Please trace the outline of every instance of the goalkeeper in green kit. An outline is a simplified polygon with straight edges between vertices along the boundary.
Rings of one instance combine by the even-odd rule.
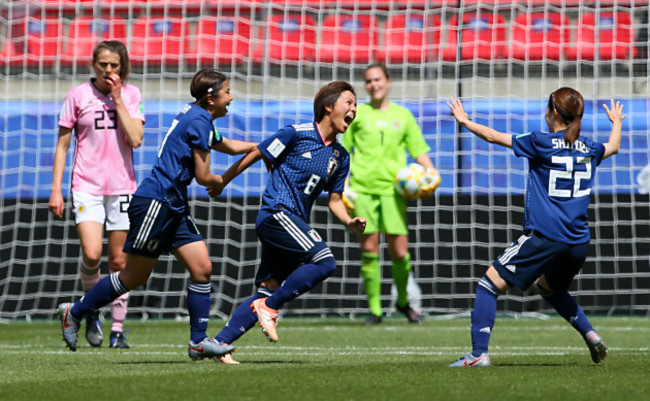
[[[377,324],[382,322],[381,289],[381,275],[379,259],[380,234],[384,232],[392,262],[392,274],[397,292],[397,308],[413,323],[422,323],[421,314],[409,305],[407,287],[411,266],[408,248],[408,232],[406,210],[406,201],[394,188],[395,174],[407,164],[406,150],[414,160],[425,168],[432,184],[420,190],[418,197],[423,198],[429,197],[441,181],[427,153],[430,150],[413,115],[407,109],[392,102],[388,98],[391,81],[388,70],[381,64],[373,64],[366,68],[364,75],[366,89],[370,96],[370,102],[359,106],[355,120],[348,128],[341,142],[351,155],[349,185],[344,192],[344,200],[353,216],[366,218],[367,224],[365,232],[359,235],[362,255],[361,267],[370,313],[366,324]]]

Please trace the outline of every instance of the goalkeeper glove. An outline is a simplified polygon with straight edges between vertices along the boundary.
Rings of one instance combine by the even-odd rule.
[[[432,196],[434,192],[437,188],[441,182],[441,178],[439,172],[435,168],[427,169],[426,173],[422,179],[422,185],[417,194],[418,198],[422,199],[426,199]]]
[[[348,209],[349,211],[353,211],[355,208],[355,203],[358,197],[358,195],[355,191],[350,188],[348,179],[346,179],[344,189],[342,196],[342,200],[345,205]]]

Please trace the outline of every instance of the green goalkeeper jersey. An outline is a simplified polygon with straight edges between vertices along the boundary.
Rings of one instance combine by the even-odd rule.
[[[369,104],[360,105],[357,110],[356,118],[343,135],[342,144],[351,153],[349,185],[356,192],[378,195],[392,195],[394,191],[394,179],[397,172],[407,164],[406,150],[414,159],[430,150],[414,117],[408,109],[391,102],[388,110],[383,111],[375,109]]]

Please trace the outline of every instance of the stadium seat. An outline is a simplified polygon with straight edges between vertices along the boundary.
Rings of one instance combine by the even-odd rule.
[[[571,60],[594,60],[597,58],[600,60],[624,60],[632,56],[634,37],[631,15],[625,12],[600,12],[598,16],[596,13],[587,13],[582,15],[578,22],[575,35],[575,46],[567,50],[567,58]]]
[[[251,22],[248,18],[239,16],[208,16],[200,19],[196,26],[196,36],[187,36],[187,60],[189,64],[228,65],[234,63],[241,66],[250,56]]]
[[[565,53],[570,39],[570,26],[567,17],[561,13],[540,12],[536,13],[526,13],[518,14],[514,19],[511,25],[511,37],[508,49],[509,58],[527,61],[552,60],[560,60]]]
[[[506,38],[507,34],[505,18],[500,14],[473,12],[463,14],[461,29],[461,43],[458,47],[458,16],[453,16],[450,21],[447,31],[447,36],[446,45],[443,51],[443,59],[447,61],[464,60],[483,60],[487,61],[501,59],[506,55]],[[460,46],[460,55],[457,54]]]
[[[310,16],[297,14],[295,15],[272,15],[268,18],[267,23],[259,28],[259,32],[257,46],[254,52],[254,58],[255,62],[259,63],[263,62],[265,58],[273,63],[278,63],[284,61],[295,61],[312,60],[313,58],[316,45],[316,25],[314,19]]]
[[[186,19],[178,17],[146,16],[141,16],[134,19],[132,27],[131,41],[129,51],[133,65],[177,65],[188,50],[185,47],[185,39],[188,27]]]
[[[63,32],[63,21],[58,18],[48,17],[44,18],[30,17],[25,17],[7,28],[7,34],[5,38],[5,47],[3,53],[3,57],[6,63],[13,65],[41,66],[50,67],[56,63],[58,58],[62,51],[62,47],[61,32]]]
[[[92,59],[92,53],[94,48],[100,41],[107,40],[118,40],[126,44],[126,37],[127,28],[125,20],[120,17],[113,17],[109,20],[96,18],[92,16],[81,16],[73,19],[69,29],[67,47],[63,54],[62,61],[65,64],[89,64]]]
[[[324,62],[355,63],[362,64],[366,64],[370,62],[378,42],[378,23],[376,17],[369,15],[348,15],[336,14],[327,16],[323,19],[320,31],[320,43],[315,56],[316,60]]]
[[[439,16],[434,14],[429,15],[421,14],[397,14],[387,18],[385,26],[384,47],[377,51],[377,59],[387,64],[396,63],[417,63],[424,62],[435,59],[440,49],[441,25],[441,20]]]

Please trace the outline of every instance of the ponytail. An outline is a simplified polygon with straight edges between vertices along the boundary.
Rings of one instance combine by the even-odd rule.
[[[577,117],[570,122],[567,127],[564,131],[564,139],[566,142],[573,143],[577,139],[580,134],[581,130],[581,118]]]

